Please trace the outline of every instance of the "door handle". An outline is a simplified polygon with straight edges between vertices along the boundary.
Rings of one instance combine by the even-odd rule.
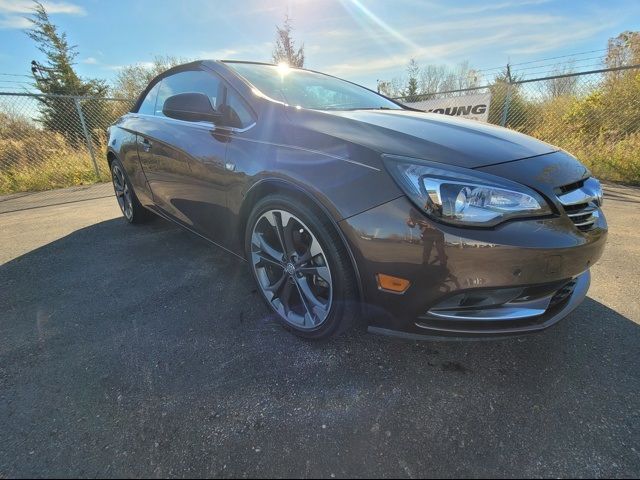
[[[145,152],[149,152],[152,146],[152,143],[147,139],[143,139],[142,142],[142,147]]]

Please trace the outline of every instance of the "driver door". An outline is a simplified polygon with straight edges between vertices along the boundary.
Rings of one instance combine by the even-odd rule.
[[[154,112],[155,126],[141,142],[147,141],[150,145],[144,146],[151,151],[151,164],[145,167],[145,171],[150,171],[149,182],[156,203],[163,211],[190,228],[215,241],[222,236],[221,223],[226,205],[226,195],[223,178],[225,174],[224,164],[227,146],[227,138],[215,134],[215,124],[208,122],[192,122],[168,118],[163,113],[164,102],[171,96],[182,93],[195,92],[207,95],[215,109],[220,104],[223,85],[221,79],[211,72],[196,69],[178,72],[163,79],[160,84]]]

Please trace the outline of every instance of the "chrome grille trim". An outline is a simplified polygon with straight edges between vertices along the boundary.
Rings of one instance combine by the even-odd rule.
[[[564,208],[565,212],[579,230],[586,231],[592,228],[599,217],[599,208],[602,203],[602,190],[599,181],[593,178],[587,178],[582,184],[578,182],[559,189],[566,192],[556,196]],[[567,187],[575,186],[578,187],[572,190],[567,191]]]
[[[599,213],[597,211],[593,211],[588,218],[580,221],[574,221],[574,224],[578,227],[592,226],[599,217]]]
[[[585,215],[590,214],[597,211],[597,208],[593,207],[586,207],[584,209],[567,213],[567,215],[571,218],[577,217]]]
[[[588,178],[581,187],[566,193],[557,196],[563,206],[579,205],[585,203],[596,202],[598,205],[601,201],[601,192],[602,192],[600,184],[595,178]]]

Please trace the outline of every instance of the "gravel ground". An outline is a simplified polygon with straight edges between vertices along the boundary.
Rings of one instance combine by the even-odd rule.
[[[322,344],[298,340],[275,323],[253,287],[245,264],[193,235],[159,219],[141,227],[126,226],[112,198],[100,198],[46,207],[30,196],[24,210],[0,214],[0,477],[59,476],[174,476],[383,477],[461,476],[632,477],[640,476],[640,233],[640,189],[608,186],[605,207],[612,233],[603,260],[594,268],[592,289],[585,303],[557,327],[538,335],[494,342],[407,342],[357,332]]]

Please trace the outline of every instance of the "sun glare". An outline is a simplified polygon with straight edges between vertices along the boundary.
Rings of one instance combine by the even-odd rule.
[[[417,45],[374,13],[359,0],[340,0],[343,5],[348,9],[346,10],[353,12],[352,17],[360,23],[362,19],[358,18],[358,14],[371,22],[381,28],[397,40],[415,50],[419,50],[420,46]],[[354,6],[355,9],[347,7]]]
[[[277,66],[278,71],[281,77],[285,76],[289,73],[291,69],[289,65],[285,62],[279,62]]]

